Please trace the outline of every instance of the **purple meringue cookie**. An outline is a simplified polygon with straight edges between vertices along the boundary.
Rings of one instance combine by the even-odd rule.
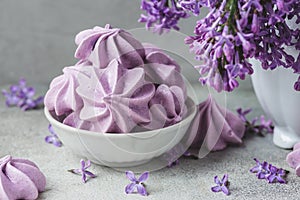
[[[209,150],[215,151],[225,149],[229,144],[241,144],[245,131],[245,126],[243,121],[237,116],[230,111],[224,108],[217,104],[218,103],[209,95],[208,99],[197,106],[198,110],[193,122],[190,127],[190,131],[195,133],[190,149],[194,151],[199,151],[203,143]]]
[[[175,66],[175,70],[179,72],[180,72],[180,67],[176,61],[165,53],[164,52],[163,50],[159,48],[152,44],[148,43],[142,43],[143,46],[145,50],[146,58],[146,63],[156,63],[168,65]]]
[[[187,108],[185,102],[187,98],[183,90],[179,87],[175,85],[175,86],[168,87],[167,85],[162,84],[158,86],[158,87],[153,98],[151,99],[150,103],[150,107],[151,119],[149,124],[144,125],[144,127],[151,130],[165,127],[170,126],[179,122],[184,118],[187,112]]]
[[[108,132],[112,133],[129,132],[137,125],[154,127],[150,120],[159,119],[161,123],[159,127],[169,126],[180,121],[186,112],[185,101],[187,97],[187,93],[185,83],[180,73],[180,68],[176,61],[171,58],[160,49],[152,45],[148,44],[143,45],[124,30],[112,28],[108,24],[105,28],[97,27],[80,32],[76,37],[75,41],[78,46],[74,57],[81,59],[75,66],[69,68],[65,68],[63,75],[56,78],[51,83],[50,88],[46,95],[45,101],[45,105],[55,118],[70,126],[82,129],[100,132]],[[158,109],[160,105],[166,107],[165,113],[160,113]],[[164,99],[162,104],[159,99]],[[150,102],[156,93],[156,97]]]
[[[286,160],[290,167],[294,168],[295,170],[296,168],[296,172],[297,176],[300,176],[300,142],[299,142],[295,144],[292,152],[291,152],[287,155]]]
[[[78,86],[78,80],[79,76],[89,76],[89,75],[94,67],[85,62],[78,65],[63,68],[63,72],[64,74],[57,77],[52,80],[50,87],[46,94],[44,99],[44,103],[50,112],[54,111],[57,116],[65,115],[65,114],[79,109],[84,105],[82,100],[75,91]]]
[[[25,159],[13,158],[10,156],[6,156],[0,159],[0,165],[1,171],[0,176],[1,180],[0,195],[0,200],[15,200],[19,199],[32,200],[37,199],[39,192],[45,191],[46,179],[43,174],[39,169],[34,163],[30,161]]]
[[[83,101],[83,106],[80,112],[75,112],[67,117],[64,121],[64,123],[78,128],[101,132],[112,132],[116,133],[121,132],[130,132],[138,123],[148,123],[150,120],[148,104],[151,98],[153,97],[155,89],[154,85],[144,80],[144,72],[143,68],[139,68],[129,69],[123,68],[117,60],[113,60],[105,69],[95,68],[90,77],[84,77],[79,80],[79,86],[76,91]]]
[[[87,60],[92,62],[93,66],[101,68],[107,67],[110,62],[114,59],[118,59],[125,67],[131,68],[143,65],[143,59],[145,55],[144,49],[141,43],[134,38],[133,38],[131,34],[122,29],[115,28],[111,28],[111,25],[107,25],[103,28],[97,26],[92,29],[85,30],[76,35],[75,42],[78,46],[78,47],[75,53],[75,57],[82,60]]]
[[[173,86],[177,86],[182,89],[184,96],[185,100],[187,96],[187,91],[185,83],[182,75],[180,71],[180,67],[176,62],[175,60],[174,60],[166,54],[160,49],[152,44],[145,43],[143,44],[145,49],[146,55],[144,62],[145,62],[144,67],[146,75],[146,80],[147,80],[157,85],[161,85],[162,84],[166,85],[170,87]]]

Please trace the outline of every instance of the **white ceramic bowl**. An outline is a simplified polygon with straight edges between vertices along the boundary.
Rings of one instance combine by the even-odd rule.
[[[85,157],[98,164],[111,167],[131,167],[146,163],[152,159],[160,156],[171,149],[177,144],[178,144],[185,134],[196,113],[196,107],[193,101],[189,97],[186,103],[188,110],[187,116],[180,122],[174,125],[165,128],[149,131],[131,133],[117,134],[102,133],[83,130],[74,128],[66,125],[54,119],[45,107],[45,115],[46,117],[52,125],[55,131],[64,145],[72,149],[78,155]]]

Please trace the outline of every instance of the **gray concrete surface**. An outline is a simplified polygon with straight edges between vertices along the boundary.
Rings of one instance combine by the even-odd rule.
[[[39,110],[23,112],[17,108],[6,108],[4,105],[4,99],[1,95],[0,100],[0,156],[10,154],[16,157],[20,157],[27,158],[37,163],[40,168],[47,177],[47,184],[46,191],[40,194],[39,199],[61,200],[68,199],[98,199],[152,199],[159,200],[164,199],[168,200],[177,199],[200,199],[239,199],[285,199],[294,200],[299,199],[300,178],[296,176],[294,171],[290,169],[285,161],[285,157],[289,151],[280,149],[274,146],[272,142],[272,134],[264,138],[256,136],[247,135],[244,139],[244,145],[236,147],[230,147],[223,151],[211,153],[206,157],[202,159],[196,160],[186,158],[180,159],[180,164],[172,168],[165,168],[151,173],[149,180],[147,182],[147,189],[150,194],[148,197],[141,197],[137,195],[125,195],[124,188],[128,181],[125,176],[125,174],[109,168],[93,165],[91,169],[98,177],[89,181],[84,185],[81,181],[81,177],[67,172],[68,169],[79,167],[79,160],[82,158],[73,154],[68,148],[64,147],[58,148],[44,142],[44,138],[48,133],[47,127],[48,123],[44,116],[43,111]],[[255,164],[253,160],[254,156],[261,160],[265,160],[279,167],[282,167],[292,171],[287,178],[289,184],[269,184],[263,180],[259,180],[248,170]],[[241,106],[249,106],[254,108],[253,116],[262,112],[250,87],[227,96],[229,107],[234,108],[238,105]],[[229,173],[231,196],[226,196],[221,193],[211,193],[210,188],[214,185],[213,178],[216,175],[221,176],[225,173]],[[41,94],[46,91],[47,85],[38,85],[39,93]],[[2,89],[7,86],[1,86]]]
[[[144,26],[136,22],[139,15],[139,0],[88,0],[84,1],[70,0],[51,1],[47,0],[0,0],[0,89],[18,81],[19,77],[25,77],[31,85],[37,87],[39,94],[44,94],[51,79],[60,73],[63,66],[71,65],[75,63],[73,56],[75,50],[74,37],[78,31],[98,25],[111,24],[128,29]],[[257,179],[254,174],[249,173],[249,169],[255,164],[252,159],[256,157],[262,160],[266,160],[280,167],[290,169],[285,161],[285,157],[289,151],[280,149],[273,145],[271,134],[265,138],[246,136],[244,145],[239,147],[231,147],[223,151],[212,153],[200,160],[181,159],[179,165],[170,169],[166,168],[152,173],[147,183],[147,188],[150,195],[147,199],[189,199],[289,199],[294,200],[299,199],[300,191],[300,179],[292,170],[287,179],[288,185],[272,184]],[[42,110],[23,112],[17,108],[5,108],[4,99],[0,94],[0,157],[9,154],[16,157],[27,158],[36,162],[47,178],[47,184],[46,191],[40,195],[39,199],[61,200],[66,199],[118,199],[146,199],[136,195],[124,195],[124,188],[128,181],[124,174],[109,168],[92,165],[91,170],[99,176],[83,185],[80,177],[67,172],[68,169],[78,167],[80,158],[65,147],[57,148],[44,142],[44,138],[48,133],[47,129],[48,123],[45,118]],[[225,96],[228,108],[234,109],[240,106],[254,108],[252,116],[261,114],[262,110],[258,104],[248,79],[238,90]],[[213,184],[213,177],[217,175],[221,176],[228,172],[231,183],[231,195],[227,197],[221,193],[211,193],[210,188]],[[191,33],[196,19],[181,22],[183,33]],[[202,101],[205,97],[205,93],[201,87],[196,84],[195,89]]]

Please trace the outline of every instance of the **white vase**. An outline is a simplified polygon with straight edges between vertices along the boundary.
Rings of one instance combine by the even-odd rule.
[[[273,121],[275,126],[273,140],[274,144],[282,148],[292,148],[294,144],[300,141],[300,92],[295,91],[293,86],[299,75],[294,74],[292,69],[284,69],[283,67],[279,67],[274,70],[263,70],[261,66],[260,62],[252,59],[250,62],[253,64],[254,72],[252,76],[252,81],[255,92],[260,103],[262,107],[265,112]]]

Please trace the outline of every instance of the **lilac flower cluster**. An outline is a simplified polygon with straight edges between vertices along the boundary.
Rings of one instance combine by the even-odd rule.
[[[148,16],[142,15],[140,21],[147,22],[146,28],[151,27],[153,23],[158,21],[159,27],[169,23],[173,25],[185,14],[177,15],[176,19],[165,17],[168,10],[175,7],[181,11],[180,13],[191,12],[195,15],[199,15],[201,7],[208,7],[210,10],[206,17],[198,21],[194,31],[195,35],[187,37],[185,41],[190,47],[191,51],[195,53],[196,59],[202,62],[202,64],[194,67],[201,73],[200,82],[214,88],[218,91],[232,91],[239,86],[237,79],[245,79],[245,75],[250,75],[254,72],[248,58],[254,58],[260,61],[264,69],[274,69],[280,66],[293,69],[295,73],[300,74],[300,52],[297,59],[296,59],[286,51],[285,46],[293,47],[299,51],[300,49],[300,28],[290,28],[285,21],[290,20],[295,20],[298,25],[300,22],[300,0],[264,0],[266,1],[255,0],[172,0],[172,6],[170,9],[166,0],[142,0],[142,8],[148,12]],[[295,90],[300,90],[300,77],[294,86]],[[169,25],[164,28],[170,28]]]
[[[251,170],[250,168],[250,172],[255,173],[259,180],[260,179],[265,179],[270,183],[275,183],[277,182],[282,183],[286,183],[286,180],[284,179],[288,172],[288,171],[281,168],[277,168],[277,167],[273,165],[268,163],[265,161],[261,163],[258,159],[254,158],[255,162],[256,162],[256,166],[254,166]]]
[[[256,117],[250,121],[248,121],[246,115],[250,113],[253,110],[251,109],[242,110],[241,108],[238,108],[237,111],[239,117],[244,123],[245,121],[246,131],[249,132],[253,132],[258,134],[259,135],[263,136],[267,133],[273,133],[274,126],[271,120],[266,120],[264,116],[262,115],[261,114],[260,118]],[[260,121],[260,123],[256,123],[259,121]]]
[[[171,29],[179,30],[179,28],[177,24],[180,19],[187,18],[189,17],[189,14],[185,11],[179,6],[177,5],[176,0],[142,0],[141,7],[141,9],[146,11],[147,15],[142,14],[139,20],[139,22],[146,23],[146,28],[149,29],[151,28],[149,27],[153,27],[153,32],[155,32],[159,34],[161,34],[170,30]]]
[[[231,91],[238,87],[237,78],[244,79],[246,74],[252,74],[253,70],[247,59],[254,57],[260,61],[264,69],[274,69],[279,66],[287,67],[292,67],[295,73],[300,74],[299,67],[299,55],[296,62],[294,57],[286,52],[284,46],[292,46],[299,50],[299,37],[300,29],[293,30],[286,24],[286,20],[295,17],[300,23],[299,10],[300,5],[298,0],[268,0],[264,1],[254,0],[224,0],[219,4],[214,7],[210,7],[211,11],[207,17],[199,21],[195,29],[195,36],[190,37],[186,40],[196,54],[198,59],[204,61],[204,64],[199,67],[200,74],[206,76],[200,78],[201,82],[209,85],[213,87],[218,91],[224,90]],[[298,81],[293,88],[298,89]]]
[[[297,73],[300,73],[298,67],[294,66],[296,62],[294,58],[285,51],[283,45],[293,46],[300,51],[299,40],[300,29],[294,29],[290,28],[286,22],[287,19],[297,18],[298,23],[300,23],[300,18],[299,14],[300,10],[300,4],[299,0],[270,0],[261,5],[258,2],[256,7],[261,6],[256,9],[259,13],[254,13],[252,17],[256,16],[257,20],[256,24],[257,28],[256,32],[253,33],[257,33],[254,38],[257,50],[255,56],[259,60],[260,60],[264,69],[273,69],[278,66],[289,67],[293,67]],[[254,6],[249,5],[245,4],[245,9],[250,9],[255,11]],[[242,28],[243,28],[249,31],[250,27],[249,28],[246,23]],[[247,16],[249,21],[249,17],[246,13]]]
[[[43,98],[42,96],[35,98],[34,99],[35,93],[35,88],[26,86],[26,80],[24,79],[20,79],[18,85],[11,85],[9,91],[5,90],[2,90],[2,94],[5,96],[6,100],[6,104],[8,107],[13,106],[17,106],[21,108],[24,111],[37,108],[43,104]]]

